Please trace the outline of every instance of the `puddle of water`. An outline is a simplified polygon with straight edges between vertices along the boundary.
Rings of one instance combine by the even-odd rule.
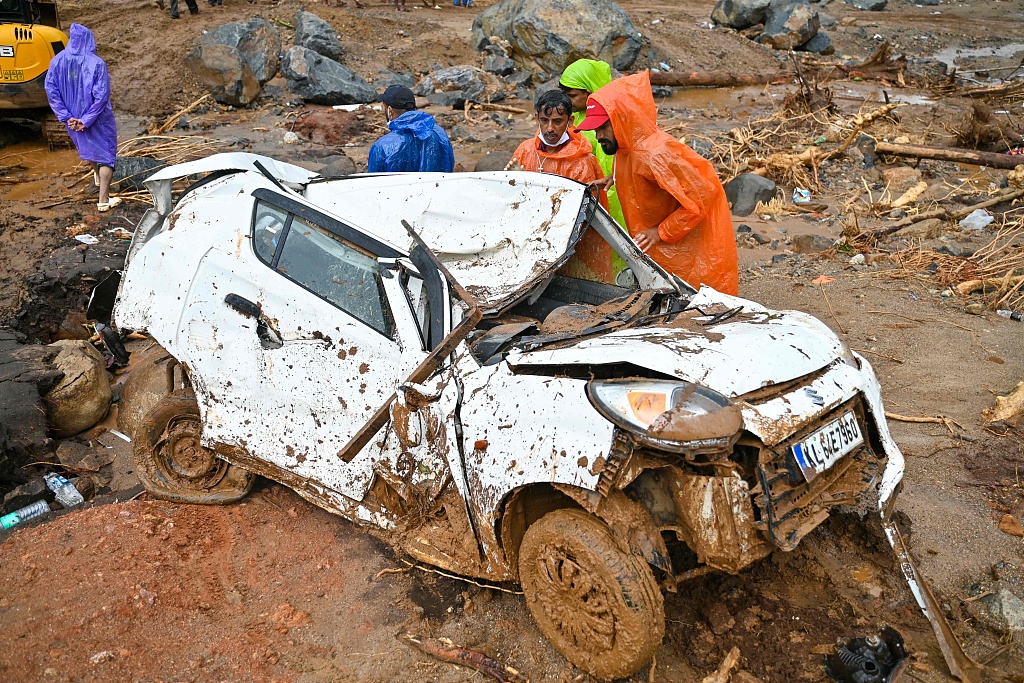
[[[688,88],[675,90],[671,96],[666,98],[660,98],[656,100],[660,108],[701,109],[717,109],[724,110],[737,105],[749,105],[768,99],[764,87],[739,87],[737,88]],[[777,85],[773,90],[778,91]]]
[[[835,89],[835,95],[852,99],[860,99],[870,102],[885,103],[885,98],[882,87],[866,82],[852,82],[844,84],[843,90]],[[902,89],[898,91],[886,89],[890,102],[903,103],[911,105],[924,105],[933,104],[934,100],[925,94],[909,92]]]
[[[945,64],[948,70],[959,65],[961,59],[965,59],[991,57],[996,58],[1006,58],[1013,57],[1019,53],[1024,52],[1024,43],[1014,43],[996,47],[974,48],[965,48],[951,47],[940,51],[933,56],[934,59]]]

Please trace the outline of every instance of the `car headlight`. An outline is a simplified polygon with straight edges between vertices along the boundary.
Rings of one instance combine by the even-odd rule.
[[[643,441],[655,447],[682,453],[719,450],[732,446],[743,426],[741,410],[726,397],[703,386],[679,381],[634,379],[592,380],[587,386],[587,396],[598,411],[616,425],[638,436]]]

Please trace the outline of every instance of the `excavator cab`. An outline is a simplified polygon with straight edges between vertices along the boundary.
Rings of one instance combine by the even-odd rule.
[[[45,89],[45,76],[52,58],[67,47],[68,36],[61,30],[56,2],[47,0],[0,0],[0,111],[0,117],[30,118],[42,121],[44,135],[51,147],[70,145],[63,125],[58,122],[49,110]]]

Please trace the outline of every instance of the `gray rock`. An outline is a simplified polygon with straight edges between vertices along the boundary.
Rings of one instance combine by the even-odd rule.
[[[697,138],[692,140],[687,144],[690,148],[701,156],[709,160],[712,160],[714,146],[711,140]]]
[[[474,172],[495,171],[503,171],[512,159],[513,153],[506,151],[495,151],[489,153],[477,161],[474,168]]]
[[[712,11],[711,18],[714,23],[741,30],[764,23],[771,0],[719,0]]]
[[[409,72],[400,73],[385,69],[380,71],[374,81],[374,85],[379,89],[385,89],[393,85],[399,85],[407,87],[411,89],[416,85],[416,76]]]
[[[914,0],[914,4],[917,4],[925,6],[937,6],[941,4],[941,0]]]
[[[834,243],[833,239],[817,234],[805,234],[793,237],[791,247],[794,252],[800,254],[805,254],[818,253],[826,250],[832,247]]]
[[[318,160],[325,165],[319,173],[326,178],[339,178],[354,174],[358,172],[355,162],[347,156],[343,155],[335,155]]]
[[[727,199],[731,207],[731,214],[739,216],[747,216],[753,212],[758,202],[768,203],[777,193],[776,183],[771,180],[752,173],[746,173],[738,176],[729,181],[724,187]]]
[[[816,35],[820,26],[817,10],[806,4],[789,4],[778,7],[774,6],[769,8],[764,30],[758,40],[776,49],[786,50],[804,45]]]
[[[36,478],[9,491],[4,497],[2,507],[2,514],[7,514],[42,499],[49,501],[54,500],[54,495],[48,488],[42,478]]]
[[[473,24],[471,41],[479,50],[489,43],[490,36],[497,36],[511,43],[511,56],[520,68],[532,71],[541,70],[559,74],[566,66],[580,58],[600,59],[609,62],[615,69],[624,70],[632,66],[640,52],[642,39],[626,12],[614,0],[503,0],[478,15]]]
[[[474,132],[466,127],[461,125],[456,125],[450,131],[452,139],[470,143],[479,142],[479,138],[475,136]]]
[[[343,57],[344,53],[334,29],[330,24],[314,14],[300,9],[296,14],[294,19],[295,29],[294,42],[296,46],[304,47],[330,59],[337,61]]]
[[[652,86],[652,95],[657,99],[662,99],[671,97],[674,93],[673,89],[668,86],[661,86],[656,85]]]
[[[245,106],[254,100],[260,92],[260,82],[238,48],[219,44],[200,44],[185,57],[185,64],[197,77],[203,86],[217,102],[235,106]]]
[[[527,87],[532,83],[533,77],[532,73],[525,71],[517,71],[504,78],[505,82],[516,87]]]
[[[1024,601],[1009,590],[1002,588],[993,596],[985,600],[988,612],[993,625],[998,632],[1016,637],[1024,632]]]
[[[117,157],[115,163],[112,182],[118,184],[121,189],[145,190],[144,182],[158,170],[166,167],[168,163],[149,157]]]
[[[869,11],[881,11],[886,7],[888,0],[846,0],[846,4],[848,4],[859,9]]]
[[[260,18],[253,18],[246,21],[231,22],[220,26],[202,35],[200,39],[201,44],[218,44],[233,47],[239,51],[252,70],[258,81],[263,84],[275,76],[279,67],[282,43],[280,34],[267,20]]]
[[[485,59],[483,67],[485,71],[502,76],[507,76],[511,74],[515,71],[516,66],[514,61],[506,56],[498,54],[489,54]]]
[[[352,71],[334,61],[312,50],[299,46],[294,46],[285,53],[281,68],[282,73],[288,82],[290,90],[307,101],[326,105],[368,103],[375,101],[377,94],[376,89]]]
[[[819,22],[821,28],[830,28],[836,24],[837,22],[836,18],[833,16],[824,12],[819,12]]]
[[[429,97],[435,94],[459,93],[458,99],[479,102],[491,102],[503,99],[500,81],[494,76],[474,66],[466,65],[457,65],[430,73],[412,90],[416,95]],[[447,100],[453,98],[441,98]]]
[[[831,55],[835,53],[835,49],[829,36],[825,33],[819,32],[806,43],[802,49],[807,51],[824,55]]]

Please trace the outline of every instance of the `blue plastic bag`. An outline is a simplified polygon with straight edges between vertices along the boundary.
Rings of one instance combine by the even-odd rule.
[[[454,168],[454,153],[448,136],[429,114],[418,110],[406,112],[397,118],[389,122],[390,133],[377,140],[371,148],[368,163],[368,171],[372,173],[385,172],[452,172]]]
[[[45,87],[51,108],[59,120],[66,125],[69,118],[82,120],[86,130],[80,132],[68,130],[82,160],[114,168],[117,149],[116,124],[110,101],[110,79],[105,62],[97,56],[95,38],[90,30],[78,24],[72,24],[69,33],[69,42],[67,48],[55,56],[51,62],[45,78]]]

